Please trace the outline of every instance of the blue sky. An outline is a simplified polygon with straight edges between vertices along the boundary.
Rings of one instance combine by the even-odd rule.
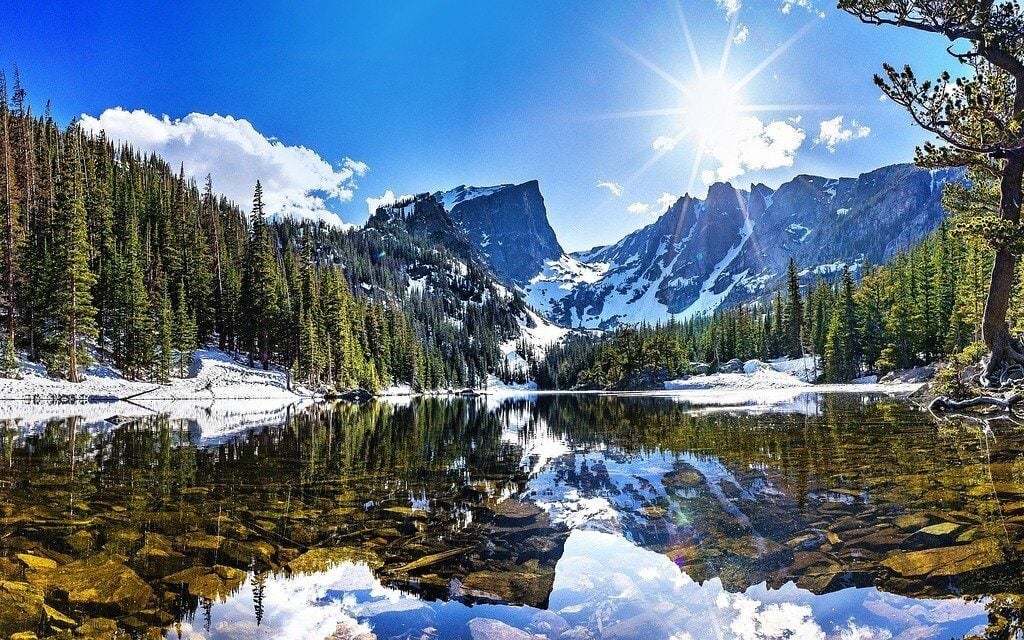
[[[798,174],[853,175],[885,164],[911,160],[914,146],[926,138],[897,106],[880,98],[871,78],[884,61],[912,64],[925,76],[950,66],[941,39],[904,30],[866,26],[819,0],[656,0],[649,2],[303,2],[136,3],[116,8],[104,2],[0,2],[0,68],[19,66],[34,106],[52,99],[55,116],[63,122],[82,114],[97,117],[114,107],[171,119],[101,118],[91,123],[118,123],[122,136],[171,146],[160,148],[196,172],[212,171],[215,184],[240,192],[253,171],[279,172],[280,207],[330,209],[354,224],[366,219],[366,197],[437,190],[463,184],[485,185],[538,179],[559,238],[571,251],[609,242],[655,219],[662,194],[705,193],[707,180],[728,177],[741,186],[760,181],[775,186]],[[781,107],[717,118],[718,102],[695,117],[694,87],[718,86],[698,79],[684,34],[684,19],[706,76],[714,76],[729,36],[744,42],[732,45],[724,77],[730,87],[771,57],[771,63],[724,103]],[[697,118],[696,128],[653,161],[655,140],[675,137]],[[248,151],[260,157],[247,164],[231,145],[239,126]],[[676,111],[655,117],[617,117],[647,109]],[[234,120],[198,118],[175,124],[192,113],[230,115]],[[694,171],[696,151],[701,137],[711,149]],[[190,154],[206,154],[206,161],[190,165]],[[822,121],[831,135],[820,139]],[[175,131],[171,143],[161,128]]]

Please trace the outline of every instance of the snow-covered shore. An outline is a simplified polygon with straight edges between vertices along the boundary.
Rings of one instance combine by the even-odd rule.
[[[128,380],[116,370],[103,364],[94,364],[86,369],[81,382],[75,383],[49,376],[41,366],[28,363],[21,365],[18,378],[0,378],[0,400],[63,403],[136,399],[140,401],[229,399],[292,400],[313,396],[308,390],[294,387],[289,391],[286,371],[276,368],[266,371],[257,367],[250,367],[217,349],[204,349],[196,352],[194,364],[185,378],[173,378],[166,384]]]
[[[879,383],[874,376],[859,379],[849,384],[813,384],[810,380],[815,379],[817,370],[809,356],[798,360],[781,359],[768,362],[750,360],[743,364],[743,372],[701,375],[665,382],[665,395],[699,406],[712,407],[757,407],[767,410],[795,410],[806,412],[806,405],[817,405],[818,394],[845,393],[876,394],[907,396],[921,389],[925,382],[905,382],[897,378],[896,382]]]

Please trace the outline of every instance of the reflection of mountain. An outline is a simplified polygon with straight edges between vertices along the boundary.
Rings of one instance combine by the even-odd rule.
[[[1005,542],[1001,521],[990,517],[1010,495],[991,494],[986,479],[973,471],[988,468],[984,447],[964,446],[963,436],[936,437],[936,424],[898,402],[864,403],[860,397],[822,396],[818,414],[739,412],[695,412],[668,399],[641,398],[596,400],[577,396],[539,397],[534,420],[519,420],[518,438],[527,444],[534,433],[561,444],[563,452],[532,473],[526,494],[549,512],[554,520],[575,529],[610,531],[676,559],[695,580],[719,577],[730,588],[741,589],[764,580],[777,586],[791,580],[816,592],[876,584],[900,593],[947,593],[949,589],[976,589],[977,575],[1014,574],[1017,563]],[[971,470],[969,477],[948,478],[948,468]],[[950,513],[944,501],[954,499],[963,511]],[[517,409],[502,405],[499,410],[510,413]]]
[[[72,604],[47,585],[64,565],[79,575],[96,558],[104,558],[104,572],[136,585],[133,574],[162,596],[138,610],[136,600],[102,609],[117,620],[146,614],[145,624],[239,622],[240,612],[215,602],[256,603],[268,623],[292,609],[275,610],[275,599],[314,600],[317,607],[339,606],[359,623],[372,619],[375,632],[409,623],[466,625],[484,612],[520,629],[543,624],[620,625],[620,637],[644,637],[635,625],[665,623],[689,631],[687,619],[708,613],[688,604],[709,597],[725,621],[748,609],[769,619],[776,605],[798,609],[828,634],[839,634],[819,617],[818,606],[846,606],[860,625],[872,626],[867,612],[912,605],[919,614],[892,633],[916,629],[939,606],[865,589],[832,594],[846,586],[873,586],[909,597],[1002,591],[1021,593],[1020,565],[1006,547],[1020,541],[1018,464],[1024,436],[1008,433],[986,447],[968,427],[944,426],[898,402],[824,396],[816,413],[697,412],[668,398],[541,395],[532,401],[422,400],[398,408],[386,404],[314,406],[267,426],[203,441],[193,421],[155,417],[109,422],[95,432],[63,421],[2,434],[0,453],[7,462],[0,472],[0,570],[6,580],[48,588],[47,605],[76,616],[101,610],[97,603]],[[978,609],[959,605],[928,634],[958,635],[977,621]],[[57,571],[26,569],[25,553],[47,555]],[[335,567],[363,565],[358,589],[343,580]],[[453,601],[530,607],[468,608]],[[206,612],[202,593],[215,603]]]

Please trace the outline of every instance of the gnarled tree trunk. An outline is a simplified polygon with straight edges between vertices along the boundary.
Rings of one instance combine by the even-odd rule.
[[[983,315],[982,336],[991,353],[982,378],[983,386],[993,386],[998,384],[998,372],[1009,363],[1024,363],[1024,357],[1011,337],[1006,319],[1015,279],[1016,256],[1010,248],[1002,247],[997,250],[991,275],[990,286]],[[1002,170],[1000,190],[1000,220],[1015,224],[1019,223],[1021,210],[1022,186],[1024,179],[1024,152],[1017,151],[1008,155]]]

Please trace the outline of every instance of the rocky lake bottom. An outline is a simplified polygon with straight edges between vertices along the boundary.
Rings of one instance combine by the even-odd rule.
[[[1006,421],[989,425],[962,418],[938,419],[904,399],[862,393],[809,393],[783,407],[701,407],[672,396],[565,395],[305,405],[264,413],[237,429],[212,429],[200,411],[116,414],[92,407],[80,417],[0,419],[0,638],[315,638],[468,638],[482,640],[620,638],[841,640],[1020,637],[1024,630],[1024,428]]]

